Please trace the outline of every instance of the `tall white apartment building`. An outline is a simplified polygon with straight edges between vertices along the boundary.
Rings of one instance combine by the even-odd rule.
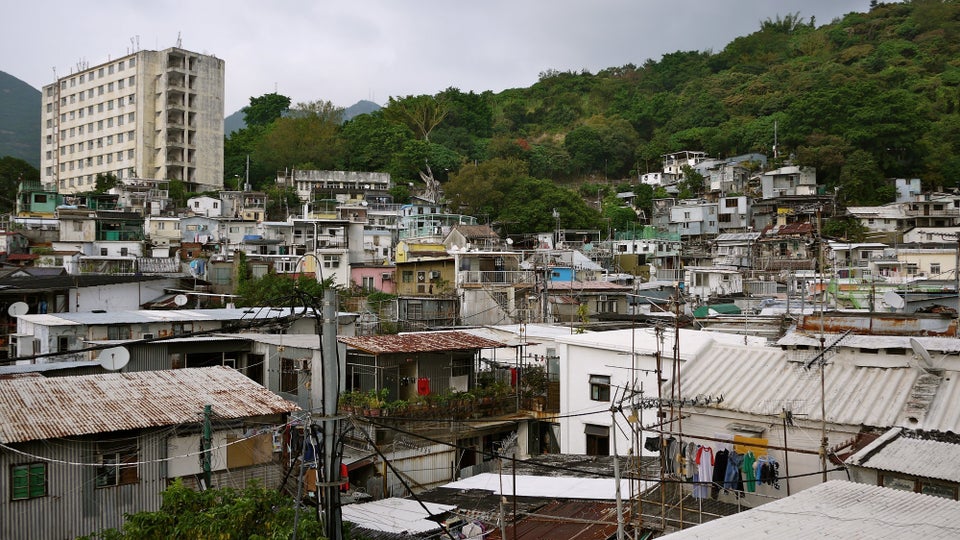
[[[184,181],[189,191],[220,190],[223,186],[224,61],[220,59],[178,48],[171,48],[161,51],[143,50],[60,78],[54,83],[44,87],[42,92],[41,179],[45,185],[55,185],[60,193],[69,194],[94,190],[97,174],[113,174],[118,177]]]

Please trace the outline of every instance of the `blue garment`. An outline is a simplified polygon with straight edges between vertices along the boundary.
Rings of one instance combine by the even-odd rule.
[[[723,488],[726,490],[743,491],[743,486],[741,472],[741,465],[743,460],[743,456],[735,452],[730,452],[727,463],[727,467],[725,473]]]

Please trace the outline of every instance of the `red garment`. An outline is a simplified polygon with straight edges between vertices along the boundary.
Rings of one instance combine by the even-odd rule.
[[[418,395],[425,396],[430,394],[429,378],[419,378],[417,381],[417,391]]]

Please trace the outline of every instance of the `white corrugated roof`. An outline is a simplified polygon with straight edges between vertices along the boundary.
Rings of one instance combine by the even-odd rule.
[[[226,367],[210,367],[170,370],[61,377],[25,377],[0,380],[0,444],[182,424],[199,423],[205,405],[212,404],[214,415],[220,419],[234,419],[291,412],[299,408],[296,404],[281,398],[239,372]]]
[[[846,463],[862,467],[954,482],[960,482],[960,468],[956,466],[960,461],[960,444],[921,438],[904,433],[901,428],[894,428],[847,459]]]
[[[436,515],[449,511],[454,510],[456,506],[439,504],[428,502],[421,503],[411,499],[390,498],[366,503],[346,505],[342,506],[342,519],[346,521],[367,529],[398,534],[407,533],[411,534],[424,533],[441,529],[439,523],[427,519],[431,514]],[[429,508],[430,514],[425,511],[421,504]]]
[[[48,326],[122,324],[133,324],[161,322],[229,321],[277,318],[291,315],[291,308],[278,308],[256,307],[250,308],[215,309],[169,310],[136,310],[101,312],[76,312],[52,314],[29,314],[19,317],[24,320],[36,324]],[[303,314],[303,308],[293,308],[293,314]],[[307,315],[312,316],[312,310],[307,310]]]
[[[595,500],[616,500],[616,483],[614,478],[594,478],[516,475],[515,479],[517,495],[524,497],[534,497]],[[500,495],[513,496],[513,476],[509,482],[501,482],[500,475],[492,473],[483,473],[447,484],[442,487],[462,490],[469,489],[485,490]],[[621,480],[621,493],[628,493],[630,488],[630,480]]]
[[[839,480],[833,480],[802,491],[794,495],[730,516],[667,535],[670,540],[699,539],[724,540],[742,540],[747,538],[810,539],[889,539],[921,538],[927,540],[960,538],[960,502],[932,496]]]
[[[808,370],[789,353],[773,347],[752,347],[717,344],[682,365],[681,386],[685,396],[723,396],[723,401],[711,407],[759,415],[777,414],[786,403],[791,406],[794,414],[803,415],[806,420],[820,420],[820,379],[817,368]],[[917,369],[861,366],[837,362],[827,364],[825,374],[825,390],[827,421],[841,424],[886,427],[897,425],[902,411],[911,396],[911,391],[920,373]],[[684,338],[682,347],[688,346]],[[669,380],[664,387],[670,388]]]
[[[565,343],[585,347],[590,347],[628,353],[632,352],[641,355],[652,355],[657,351],[658,341],[654,328],[640,328],[558,336],[555,340],[559,343]],[[761,348],[766,342],[764,338],[685,329],[680,329],[680,358],[685,359],[693,359],[712,346],[719,343],[734,344],[748,343]],[[672,354],[675,338],[674,329],[667,329],[663,334],[662,350],[664,354]]]
[[[917,340],[926,350],[948,353],[955,353],[960,352],[960,339],[943,337],[915,336],[917,337],[905,336],[869,335],[850,334],[843,338],[838,347],[843,348],[860,348],[875,349],[900,348],[911,351],[911,340]],[[794,331],[786,334],[777,341],[777,345],[783,346],[804,345],[818,348],[820,344],[819,336],[810,335]],[[840,338],[840,334],[824,334],[825,342],[828,345]]]

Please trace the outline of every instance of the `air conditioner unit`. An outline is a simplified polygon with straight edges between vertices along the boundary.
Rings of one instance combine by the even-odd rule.
[[[382,280],[387,281],[392,280],[392,273],[388,272],[384,272],[386,273],[382,273]]]
[[[439,271],[431,271],[430,273],[431,279],[439,279],[441,276],[441,272]]]
[[[154,339],[154,334],[152,333],[143,333],[142,335],[142,339],[147,340]]]

